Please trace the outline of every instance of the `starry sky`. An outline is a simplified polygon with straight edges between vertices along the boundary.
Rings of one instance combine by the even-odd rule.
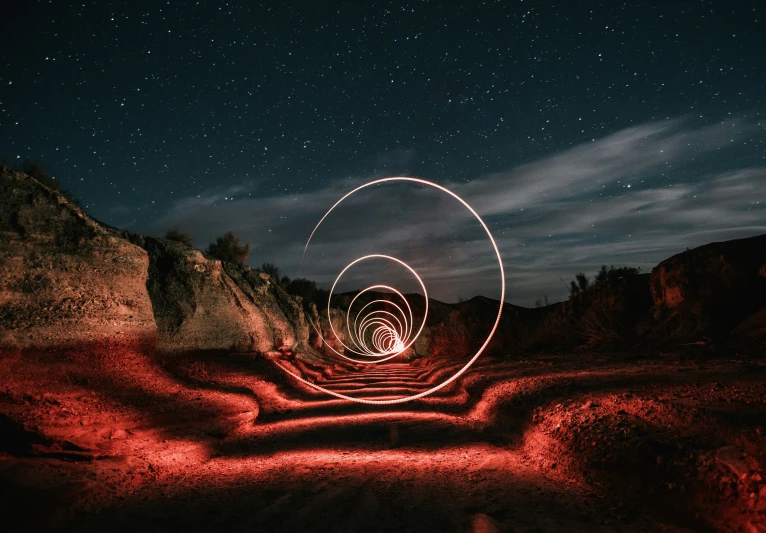
[[[640,266],[646,273],[659,261],[688,247],[766,232],[766,3],[756,1],[632,2],[481,1],[461,2],[76,2],[24,0],[4,3],[0,20],[0,154],[9,164],[25,159],[41,160],[99,221],[161,237],[170,226],[187,230],[200,248],[230,229],[252,244],[251,266],[274,261],[290,276],[305,275],[327,286],[347,262],[363,253],[390,253],[407,261],[425,278],[431,296],[449,301],[481,294],[498,298],[498,269],[485,234],[457,203],[435,191],[412,185],[375,186],[343,205],[321,228],[302,263],[303,245],[317,221],[336,200],[357,185],[379,177],[403,175],[430,179],[459,193],[484,217],[502,252],[510,302],[529,306],[544,293],[553,301],[567,298],[566,281],[581,270],[593,275],[601,264]]]

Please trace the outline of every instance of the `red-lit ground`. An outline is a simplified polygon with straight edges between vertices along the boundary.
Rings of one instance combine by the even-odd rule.
[[[0,454],[1,512],[18,529],[185,531],[530,531],[762,531],[766,498],[762,466],[766,457],[766,388],[763,362],[691,354],[611,355],[579,354],[498,361],[484,357],[454,386],[414,403],[377,408],[330,398],[287,377],[276,365],[290,365],[330,389],[379,398],[410,394],[430,385],[461,362],[441,361],[439,365],[389,364],[367,370],[310,368],[287,360],[270,360],[254,354],[190,354],[164,358],[92,347],[78,351],[14,355],[0,360],[4,384],[0,399],[4,451]]]

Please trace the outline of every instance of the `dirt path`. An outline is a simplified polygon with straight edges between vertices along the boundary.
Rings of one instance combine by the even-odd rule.
[[[84,531],[123,530],[390,531],[761,531],[766,493],[762,477],[765,452],[766,388],[763,362],[709,357],[572,355],[524,360],[483,360],[455,385],[417,402],[391,406],[367,406],[330,398],[286,376],[277,365],[298,364],[288,360],[270,361],[251,354],[196,354],[158,361],[136,354],[123,354],[118,370],[113,360],[84,366],[76,355],[64,358],[43,354],[2,362],[2,370],[14,376],[1,395],[5,442],[0,462],[1,511],[24,528]],[[368,371],[304,369],[304,375],[330,389],[374,399],[411,394],[439,381],[460,365],[460,361],[441,361],[439,365],[389,364]]]

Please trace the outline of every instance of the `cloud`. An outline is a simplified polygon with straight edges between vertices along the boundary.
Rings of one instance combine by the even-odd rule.
[[[762,125],[739,118],[705,125],[684,118],[645,123],[499,173],[479,176],[468,182],[444,184],[467,200],[487,221],[500,249],[507,271],[508,301],[530,306],[538,295],[547,293],[552,300],[565,298],[566,288],[559,278],[569,279],[578,271],[595,272],[602,263],[640,266],[647,270],[669,255],[704,243],[766,232],[766,168],[742,166],[733,150],[764,131]],[[324,283],[330,281],[351,258],[378,250],[396,250],[408,256],[415,268],[431,281],[430,294],[449,301],[479,293],[497,297],[497,268],[485,235],[455,201],[410,185],[403,188],[368,191],[328,219],[328,233],[312,244],[311,276]],[[191,233],[200,247],[229,229],[254,244],[253,262],[273,261],[292,277],[299,273],[303,244],[318,220],[337,199],[366,178],[336,180],[320,190],[293,195],[244,198],[249,186],[234,185],[180,199],[147,230],[157,235],[176,225]],[[414,157],[411,150],[393,155],[403,163]],[[713,173],[708,168],[728,168]]]

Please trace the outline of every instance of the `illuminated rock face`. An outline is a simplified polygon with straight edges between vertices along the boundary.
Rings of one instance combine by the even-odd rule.
[[[207,258],[199,251],[176,242],[133,234],[126,234],[127,238],[148,251],[150,260],[147,288],[152,301],[159,332],[159,349],[165,351],[212,350],[241,351],[268,351],[276,349],[294,349],[308,340],[308,330],[300,305],[271,281],[268,276],[244,266],[238,266]]]
[[[2,216],[0,223],[3,245],[0,249],[0,313],[3,331],[0,344],[4,349],[36,348],[91,345],[136,345],[168,351],[205,350],[267,351],[277,349],[295,349],[308,341],[308,328],[300,304],[271,282],[268,276],[244,267],[206,258],[202,253],[179,243],[119,231],[103,226],[61,195],[24,174],[3,169],[0,179]]]
[[[146,286],[149,257],[143,249],[113,235],[66,198],[24,174],[1,168],[0,176],[0,276],[0,348],[11,350],[88,345],[119,346],[152,346],[156,343],[157,331]]]

